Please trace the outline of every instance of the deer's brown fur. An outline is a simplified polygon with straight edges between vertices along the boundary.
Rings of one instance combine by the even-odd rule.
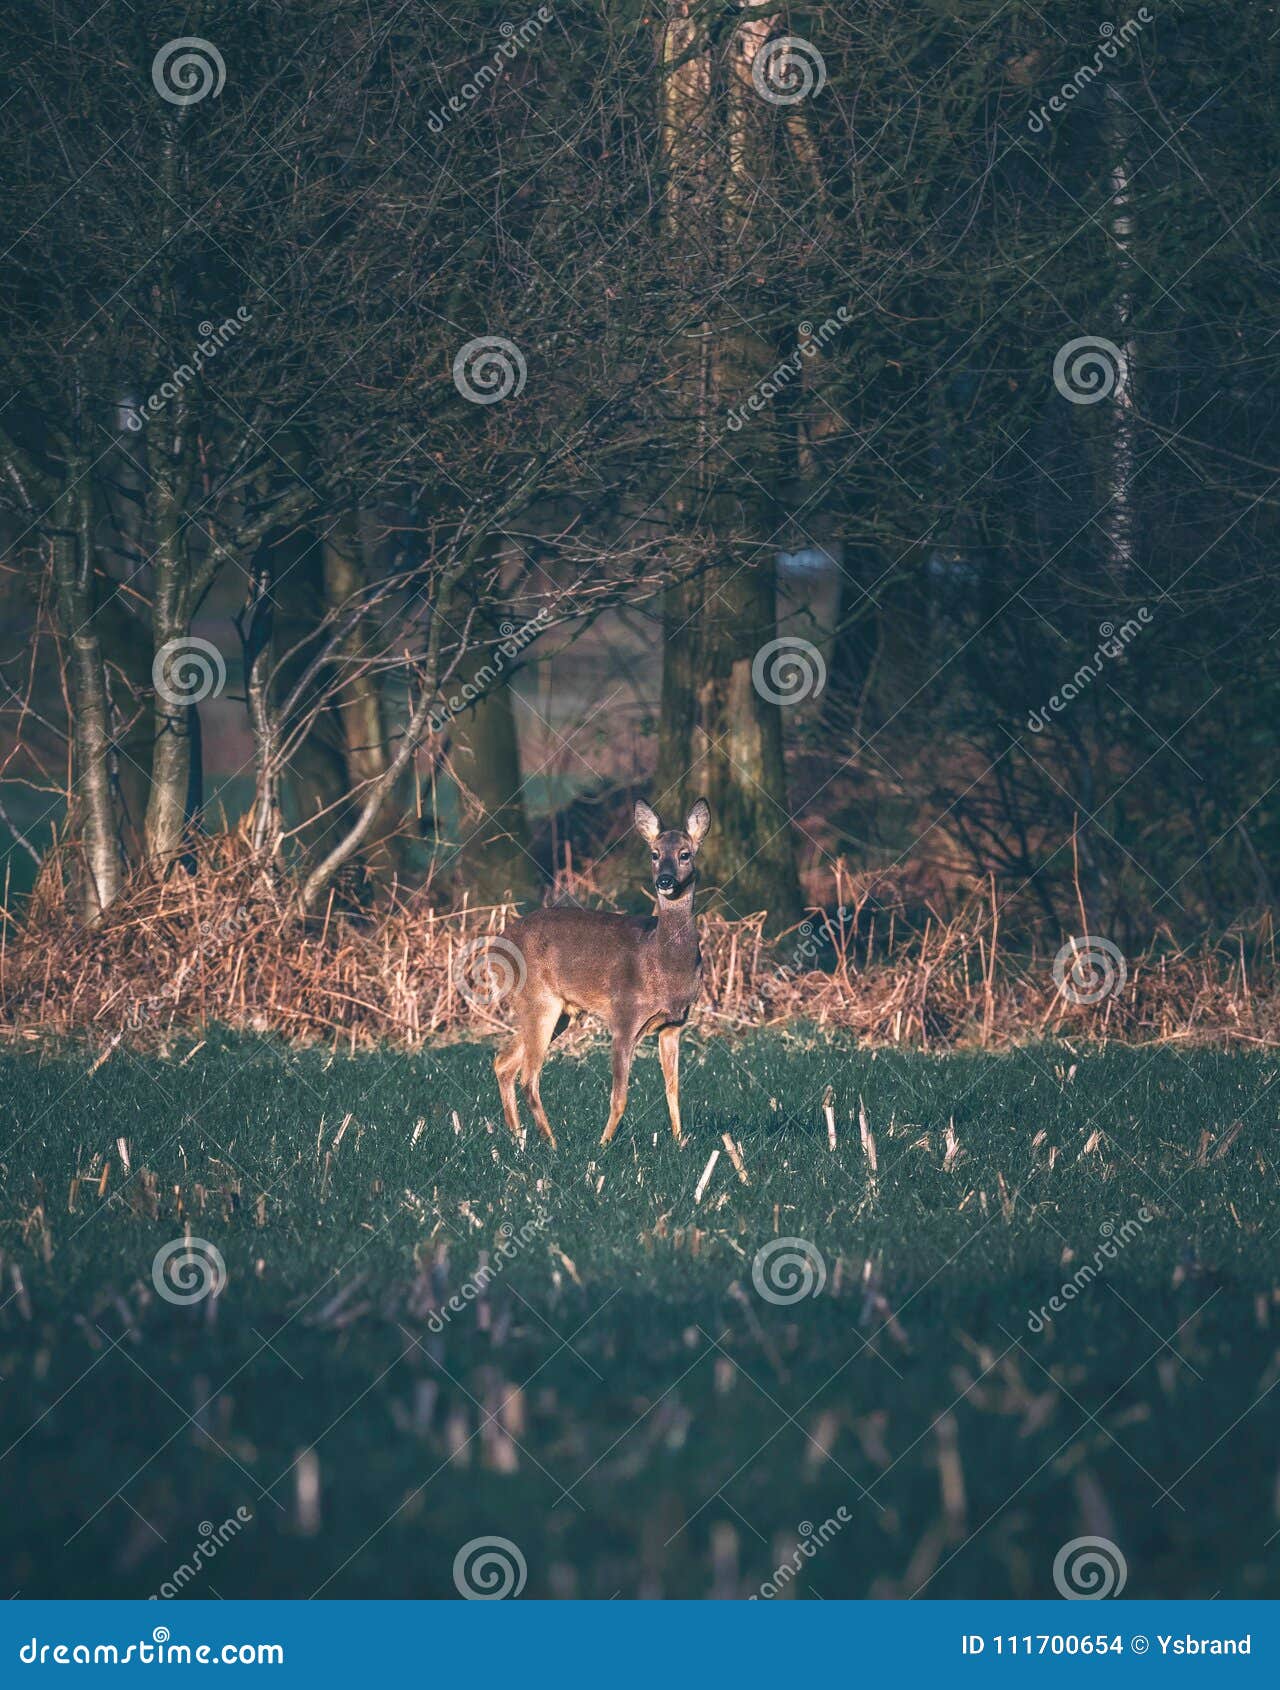
[[[625,1108],[634,1047],[643,1035],[656,1030],[671,1126],[677,1141],[681,1138],[678,1078],[678,1036],[701,986],[701,961],[693,910],[697,851],[711,823],[707,802],[697,800],[683,830],[663,829],[656,813],[643,801],[635,807],[635,827],[650,845],[657,917],[643,918],[566,908],[543,909],[516,922],[506,936],[520,953],[524,972],[512,998],[516,1034],[497,1056],[495,1066],[506,1122],[517,1138],[521,1131],[515,1084],[519,1076],[540,1133],[555,1147],[556,1141],[540,1098],[539,1079],[550,1044],[576,1011],[592,1014],[608,1025],[612,1038],[613,1083],[610,1109],[601,1144],[610,1143]]]

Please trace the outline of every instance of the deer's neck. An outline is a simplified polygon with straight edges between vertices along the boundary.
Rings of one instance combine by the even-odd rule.
[[[694,893],[692,887],[679,899],[658,899],[657,938],[663,951],[682,958],[687,954],[691,959],[697,952],[697,937],[694,916]]]

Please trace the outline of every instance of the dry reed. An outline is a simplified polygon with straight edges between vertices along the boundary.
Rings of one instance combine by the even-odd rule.
[[[69,904],[64,863],[49,859],[22,915],[4,914],[0,961],[0,1034],[13,1038],[68,1036],[151,1045],[216,1025],[351,1049],[493,1035],[503,1027],[500,1001],[493,1013],[475,1007],[460,988],[460,963],[487,934],[501,932],[516,913],[508,906],[438,911],[413,898],[372,914],[329,910],[304,923],[293,912],[288,881],[266,873],[234,834],[201,843],[191,873],[134,881],[97,929],[85,929]],[[999,940],[995,899],[974,899],[949,920],[929,917],[921,925],[883,907],[883,883],[842,876],[840,916],[816,916],[786,935],[767,940],[763,914],[735,921],[710,912],[700,918],[706,987],[694,1024],[705,1035],[765,1027],[807,1034],[813,1029],[849,1031],[867,1043],[932,1049],[1006,1045],[1046,1038],[1271,1046],[1280,1041],[1280,983],[1270,922],[1192,953],[1165,946],[1127,957],[1125,983],[1094,1004],[1069,1002],[1053,976],[1054,944],[1010,952]],[[574,875],[576,893],[590,892],[590,876]]]

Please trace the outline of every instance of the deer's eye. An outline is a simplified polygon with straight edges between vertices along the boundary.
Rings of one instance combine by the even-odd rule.
[[[690,861],[690,852],[686,851],[682,851],[680,854],[680,861],[685,862]]]

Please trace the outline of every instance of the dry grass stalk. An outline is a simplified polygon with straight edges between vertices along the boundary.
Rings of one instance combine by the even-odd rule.
[[[291,885],[265,870],[236,835],[221,835],[200,843],[191,874],[134,882],[97,930],[81,926],[66,894],[63,864],[48,860],[21,917],[5,913],[0,989],[0,1031],[14,1037],[89,1036],[105,1058],[115,1042],[162,1045],[176,1032],[197,1035],[217,1024],[350,1050],[382,1043],[409,1049],[434,1040],[491,1036],[501,1028],[501,1011],[478,1013],[459,990],[457,960],[487,934],[501,932],[516,913],[509,905],[442,912],[414,898],[374,912],[344,913],[335,903],[316,922],[302,922],[291,912]],[[793,933],[768,941],[762,913],[734,921],[712,912],[701,917],[705,989],[693,1021],[702,1034],[735,1034],[757,1028],[850,1033],[869,1045],[1001,1047],[1045,1037],[1268,1047],[1280,1042],[1280,976],[1269,922],[1190,952],[1164,947],[1128,958],[1124,986],[1095,1005],[1065,999],[1053,977],[1053,950],[1017,954],[997,931],[999,904],[988,893],[945,921],[934,915],[914,930],[898,910],[874,915],[849,879],[840,916],[810,918],[802,945]],[[592,897],[590,875],[574,873],[576,894]]]
[[[703,1171],[695,1191],[694,1198],[695,1206],[700,1204],[721,1152],[717,1149],[713,1149]]]

